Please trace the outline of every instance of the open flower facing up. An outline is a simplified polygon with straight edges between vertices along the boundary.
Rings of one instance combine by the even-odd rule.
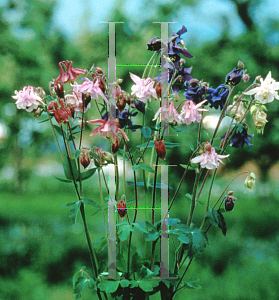
[[[204,152],[204,153],[198,156],[197,156],[190,161],[193,163],[200,163],[200,164],[202,168],[213,169],[217,168],[220,165],[218,164],[223,162],[220,160],[227,157],[230,155],[219,155],[215,152],[215,148],[211,146],[212,145],[208,142],[206,142],[203,147],[202,149]]]
[[[78,91],[85,94],[89,94],[90,95],[92,99],[98,99],[98,95],[100,95],[104,100],[107,104],[110,104],[103,92],[100,88],[99,85],[99,79],[98,79],[94,82],[90,80],[87,78],[85,78],[85,82],[83,84],[79,85],[78,86]]]
[[[124,138],[128,141],[129,139],[125,132],[119,128],[118,127],[118,123],[115,119],[110,116],[107,121],[102,119],[98,119],[87,121],[89,123],[102,123],[102,125],[96,128],[91,134],[91,136],[97,135],[98,134],[102,134],[104,138],[111,138],[112,144],[114,144],[117,142],[118,136],[118,131],[122,134]]]
[[[15,104],[16,104],[18,109],[26,109],[27,112],[30,112],[37,109],[40,104],[43,104],[43,102],[40,96],[34,91],[34,87],[30,86],[26,86],[20,91],[15,91],[16,96],[13,96],[11,97],[17,100]]]
[[[56,82],[57,82],[61,80],[62,84],[64,84],[68,82],[74,82],[74,81],[77,77],[79,74],[83,74],[87,71],[82,69],[77,68],[73,68],[73,62],[71,61],[63,61],[59,63],[60,72],[61,72],[60,74],[55,81]]]
[[[279,97],[277,92],[275,91],[279,90],[279,82],[276,82],[271,76],[271,72],[269,72],[265,79],[260,78],[261,85],[258,87],[252,89],[247,92],[243,93],[246,95],[254,95],[255,99],[259,101],[260,103],[264,104],[272,102],[275,98],[279,101]]]
[[[200,112],[198,111],[207,111],[207,109],[198,108],[203,105],[207,100],[205,100],[196,105],[192,100],[188,100],[190,101],[186,101],[184,105],[180,114],[181,119],[183,123],[188,125],[195,122],[195,121],[200,122],[202,118],[202,115],[198,113]]]
[[[131,87],[132,92],[131,95],[135,95],[141,102],[146,103],[148,100],[151,101],[151,96],[154,96],[152,97],[157,98],[155,89],[153,88],[154,84],[154,81],[150,78],[142,79],[138,76],[134,74],[130,73],[130,77],[134,82],[136,84]]]
[[[180,124],[181,122],[181,118],[174,106],[174,102],[170,102],[169,108],[167,107],[168,103],[169,102],[165,101],[162,107],[159,108],[159,109],[154,116],[153,121],[157,119],[158,118],[160,113],[161,113],[161,120],[167,123]]]

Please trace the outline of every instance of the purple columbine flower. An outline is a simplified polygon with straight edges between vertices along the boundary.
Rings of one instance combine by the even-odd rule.
[[[243,70],[239,68],[234,68],[231,72],[226,75],[226,84],[233,84],[231,85],[235,86],[239,83],[240,83],[241,80],[243,75]]]
[[[119,111],[120,110],[116,109],[116,115],[118,116],[119,122],[119,126],[120,128],[124,128],[126,126],[131,126],[133,125],[131,119],[131,117],[137,116],[138,112],[131,113],[129,110]],[[109,118],[109,112],[107,111],[102,117],[103,120],[107,121]],[[133,128],[132,131],[135,131]]]
[[[191,100],[192,101],[196,104],[200,103],[203,99],[202,97],[205,96],[206,91],[205,87],[199,85],[194,83],[192,84],[188,82],[186,82],[185,87],[186,85],[186,89],[183,95],[185,96],[187,100]]]
[[[219,109],[223,109],[224,106],[227,98],[229,94],[229,89],[224,86],[224,84],[220,84],[216,89],[209,88],[207,91],[207,94],[206,99],[207,99],[209,104],[216,109],[221,108]]]

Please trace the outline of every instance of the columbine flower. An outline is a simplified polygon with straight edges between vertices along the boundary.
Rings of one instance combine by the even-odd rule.
[[[57,82],[61,80],[62,84],[64,84],[68,82],[74,82],[74,81],[77,77],[79,74],[83,74],[87,71],[82,69],[77,68],[73,68],[73,62],[71,61],[63,61],[59,63],[59,66],[61,74],[59,75],[55,81],[56,82]]]
[[[82,112],[83,110],[83,101],[82,94],[83,93],[79,92],[79,85],[75,82],[74,81],[73,90],[73,94],[67,94],[65,97],[65,103],[73,106],[75,111],[78,112]],[[84,112],[86,112],[91,106],[90,102],[89,102],[84,105]]]
[[[157,51],[161,49],[163,46],[164,48],[164,44],[163,44],[161,39],[157,36],[155,37],[154,37],[150,40],[147,42],[147,50],[153,51]]]
[[[83,84],[79,85],[78,86],[78,91],[85,94],[89,94],[90,95],[92,99],[98,99],[98,95],[100,95],[104,100],[107,104],[110,104],[106,97],[102,91],[99,86],[99,79],[98,79],[94,82],[90,80],[87,78],[85,78],[85,82]]]
[[[191,100],[197,104],[201,102],[202,100],[202,98],[205,94],[206,89],[205,86],[200,86],[199,81],[196,79],[191,79],[190,81],[186,83],[186,90],[183,95],[185,96],[187,100]]]
[[[228,196],[225,200],[225,210],[228,211],[232,211],[234,207],[234,203],[236,199],[236,198],[232,196]]]
[[[89,167],[89,165],[91,161],[90,155],[90,151],[87,149],[81,149],[81,152],[79,156],[80,162],[85,169],[88,165]]]
[[[205,98],[207,99],[209,104],[217,110],[220,105],[220,109],[223,109],[224,106],[227,98],[229,94],[229,90],[226,88],[225,88],[224,84],[222,84],[215,89],[210,88],[207,90],[207,94],[210,94]]]
[[[112,142],[112,144],[115,144],[117,142],[118,136],[118,130],[128,142],[129,139],[125,132],[119,128],[118,127],[118,122],[110,116],[107,121],[102,119],[98,119],[87,121],[89,123],[102,123],[102,125],[96,128],[91,134],[91,136],[97,135],[98,134],[102,134],[104,138],[111,138]]]
[[[269,71],[269,72],[265,79],[260,78],[261,85],[258,87],[252,89],[247,92],[243,93],[246,95],[254,95],[254,98],[263,104],[272,102],[275,98],[279,101],[279,97],[276,91],[277,90],[279,90],[279,82],[276,82],[271,76],[271,71]]]
[[[74,113],[74,110],[72,106],[68,104],[68,106],[66,103],[66,108],[62,99],[59,100],[60,105],[60,109],[56,100],[54,103],[53,101],[49,102],[48,107],[48,109],[47,109],[49,113],[53,113],[55,118],[59,125],[61,125],[61,123],[69,122],[69,117],[72,118]]]
[[[148,100],[151,101],[151,96],[154,96],[152,97],[157,98],[155,89],[153,88],[154,82],[151,78],[142,79],[136,75],[131,73],[130,74],[131,79],[136,83],[131,88],[132,91],[131,95],[135,95],[141,102],[146,103]]]
[[[165,159],[166,153],[166,148],[164,142],[164,140],[158,139],[156,140],[154,140],[155,149],[157,154],[159,158],[164,159]]]
[[[264,128],[267,122],[268,122],[266,118],[267,118],[267,114],[262,110],[257,110],[253,115],[254,125],[256,126],[257,130],[258,133],[262,133],[263,135],[264,129]]]
[[[200,163],[200,164],[202,168],[213,169],[217,168],[219,166],[219,162],[222,163],[221,159],[228,157],[230,155],[219,155],[215,152],[215,148],[211,146],[209,142],[206,142],[204,145],[202,151],[203,149],[204,153],[196,157],[191,160],[192,163]]]
[[[16,96],[13,96],[11,97],[17,100],[15,104],[16,104],[18,109],[26,109],[27,112],[30,112],[37,109],[40,104],[43,104],[43,102],[40,96],[34,91],[34,87],[30,86],[26,86],[20,91],[15,91]]]
[[[246,179],[244,183],[245,187],[252,190],[254,188],[255,182],[255,178],[256,178],[255,174],[251,172],[247,178]]]
[[[198,111],[207,111],[207,109],[198,108],[203,105],[207,100],[205,100],[196,105],[192,100],[188,100],[190,101],[186,101],[186,102],[182,108],[182,110],[180,114],[181,119],[183,123],[188,125],[195,122],[195,121],[200,122],[202,118],[202,115],[198,113],[200,112]]]
[[[122,195],[121,200],[117,201],[117,209],[118,213],[122,220],[124,220],[124,218],[127,213],[126,203],[126,199],[125,195]]]
[[[234,120],[237,122],[239,122],[244,119],[243,118],[245,114],[246,110],[242,102],[241,100],[239,104],[236,104],[236,102],[233,102],[231,106],[230,104],[228,107],[228,112],[230,115],[234,115]]]
[[[248,135],[248,127],[246,124],[245,126],[240,133],[240,131],[236,130],[234,133],[231,139],[230,140],[230,146],[235,147],[233,148],[243,147],[245,143],[250,147],[253,146],[248,138],[252,138],[255,136],[253,135]],[[224,139],[226,135],[226,134],[222,136],[221,135],[220,139]],[[231,135],[232,131],[228,134]]]
[[[243,70],[239,68],[234,68],[231,72],[227,74],[226,79],[226,84],[231,84],[235,86],[236,85],[241,81],[243,74]]]
[[[180,124],[181,122],[181,118],[174,106],[174,102],[170,102],[169,108],[167,107],[168,103],[169,102],[165,101],[162,107],[159,108],[159,109],[154,116],[153,121],[157,119],[158,118],[160,113],[161,113],[161,120],[167,123],[169,122],[175,124]]]

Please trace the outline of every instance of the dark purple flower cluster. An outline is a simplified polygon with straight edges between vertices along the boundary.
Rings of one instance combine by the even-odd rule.
[[[198,84],[192,84],[189,82],[188,82],[184,85],[186,85],[186,89],[184,93],[184,97],[185,96],[187,100],[191,100],[195,103],[197,104],[204,100],[202,97],[205,96],[206,91],[205,87],[201,86]]]
[[[210,88],[207,90],[207,94],[206,98],[211,107],[213,107],[218,110],[219,106],[222,110],[224,106],[227,98],[229,94],[229,89],[224,86],[224,84],[220,84],[216,89]]]
[[[241,81],[243,74],[243,70],[239,68],[234,68],[231,72],[227,74],[226,79],[226,84],[231,84],[235,86],[236,85]]]
[[[236,130],[233,135],[230,141],[230,145],[235,148],[242,147],[246,144],[250,147],[250,146],[253,146],[248,138],[252,138],[255,136],[253,135],[249,135],[247,131],[249,130],[245,128],[242,128],[242,130]],[[225,137],[225,135],[224,135],[219,139],[224,139]],[[231,133],[230,134],[231,136]]]

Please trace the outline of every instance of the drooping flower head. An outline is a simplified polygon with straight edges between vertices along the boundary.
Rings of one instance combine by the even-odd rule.
[[[59,125],[61,125],[61,123],[65,123],[69,122],[69,117],[72,118],[74,113],[74,109],[73,109],[72,105],[67,104],[65,105],[62,99],[59,99],[60,108],[59,106],[57,102],[58,101],[53,101],[49,102],[48,107],[48,109],[47,109],[49,113],[53,113],[56,120]]]
[[[119,128],[118,127],[118,123],[115,119],[110,116],[109,116],[108,120],[98,119],[87,121],[89,123],[101,123],[102,125],[94,129],[90,136],[93,136],[98,134],[102,134],[104,138],[112,139],[111,140],[113,145],[114,144],[117,142],[118,136],[118,132],[120,132],[124,138],[128,141],[129,139],[125,132]]]
[[[79,90],[79,86],[75,81],[74,83],[73,88],[73,92],[74,93],[65,95],[65,103],[73,106],[75,111],[78,112],[82,112],[83,110],[83,108],[85,113],[91,106],[90,101],[87,101],[87,103],[84,103],[84,108],[83,107],[83,92],[82,94]]]
[[[166,153],[166,148],[164,142],[164,140],[162,140],[159,138],[155,140],[154,139],[155,150],[159,158],[164,159],[165,159]]]
[[[243,69],[238,68],[234,68],[231,72],[226,75],[226,80],[225,78],[226,84],[232,84],[233,86],[237,85],[241,81],[243,74]]]
[[[130,73],[130,77],[134,82],[136,84],[131,87],[132,92],[131,95],[135,95],[141,102],[146,103],[148,100],[151,101],[151,96],[154,96],[152,97],[157,98],[155,89],[153,88],[154,84],[154,81],[150,78],[144,78],[142,79],[138,76],[134,74]]]
[[[126,201],[126,196],[124,195],[122,195],[121,200],[117,201],[117,209],[118,213],[122,220],[124,220],[125,215],[127,214]]]
[[[63,85],[64,84],[68,82],[69,82],[73,83],[76,78],[77,78],[79,74],[83,74],[87,71],[82,69],[77,68],[73,68],[73,62],[71,61],[63,61],[59,63],[60,74],[55,81],[56,82],[61,81]]]
[[[195,122],[196,120],[199,124],[200,120],[201,122],[202,116],[199,112],[202,111],[208,111],[207,109],[199,108],[200,106],[204,105],[204,103],[208,100],[205,100],[199,103],[200,104],[196,104],[191,100],[187,101],[186,101],[182,108],[180,115],[182,122],[183,123],[188,125]]]
[[[16,91],[15,92],[16,96],[11,96],[16,100],[17,100],[15,104],[16,104],[18,109],[24,109],[28,112],[32,112],[32,111],[37,109],[40,104],[43,104],[43,101],[41,97],[34,91],[34,87],[30,86],[26,86],[22,89],[24,90]]]
[[[185,96],[187,100],[192,100],[193,102],[197,104],[200,103],[205,95],[206,91],[206,87],[204,85],[200,85],[199,81],[196,79],[191,79],[188,83],[187,81],[185,85],[186,87],[186,91],[184,92],[184,96]]]
[[[203,153],[201,155],[197,156],[190,161],[193,163],[200,163],[201,167],[202,168],[213,169],[217,168],[222,161],[221,159],[228,157],[230,155],[219,155],[215,152],[215,148],[211,146],[211,145],[209,142],[205,142],[207,143],[204,143],[202,148],[201,150]]]
[[[85,78],[85,82],[82,84],[77,86],[79,92],[90,95],[92,99],[98,99],[98,95],[100,95],[107,104],[111,104],[110,103],[99,86],[99,79],[98,79],[94,82],[87,78]]]
[[[276,82],[271,76],[271,71],[269,71],[269,72],[265,79],[260,78],[261,85],[258,87],[252,89],[244,93],[246,95],[253,95],[255,99],[259,101],[260,103],[264,104],[272,102],[275,97],[278,101],[279,99],[278,92],[276,92],[279,88],[279,82]]]
[[[248,176],[245,180],[244,185],[246,186],[244,187],[252,190],[254,188],[255,184],[255,179],[256,177],[254,173],[252,172],[250,172]]]
[[[216,89],[210,88],[207,90],[207,94],[206,98],[211,107],[213,107],[217,110],[220,106],[220,109],[223,109],[224,106],[226,101],[229,94],[229,89],[224,86],[224,84],[219,85]]]
[[[245,123],[244,126],[242,129],[243,130],[236,130],[233,134],[230,140],[230,146],[235,147],[233,148],[243,147],[246,143],[250,148],[252,145],[249,139],[254,137],[254,135],[249,135],[248,132],[248,127]],[[220,139],[224,139],[226,135],[224,135],[220,137]],[[232,130],[229,134],[229,137],[232,133]]]
[[[154,116],[153,121],[157,119],[161,113],[161,120],[167,123],[180,124],[181,122],[181,118],[174,106],[174,102],[170,102],[169,107],[168,109],[168,103],[166,100],[163,105],[163,106],[160,107]]]

